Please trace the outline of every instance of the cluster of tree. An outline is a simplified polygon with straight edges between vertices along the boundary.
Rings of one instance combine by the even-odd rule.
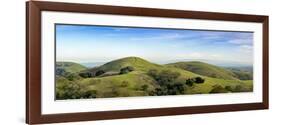
[[[204,79],[200,77],[194,77],[192,78],[188,78],[186,81],[186,85],[191,86],[193,86],[194,83],[199,84],[201,84],[205,82],[205,79]]]
[[[83,90],[81,86],[78,84],[74,82],[70,82],[72,81],[68,82],[60,83],[61,84],[57,85],[56,90],[56,99],[74,99],[91,98],[96,98],[96,90],[86,90],[88,91]]]
[[[128,66],[127,67],[121,68],[119,72],[120,73],[115,74],[117,73],[108,74],[104,74],[107,73],[103,70],[101,70],[101,69],[93,73],[93,72],[86,71],[78,73],[80,74],[78,75],[84,78],[88,78],[102,76],[109,76],[121,74],[126,74],[130,72],[134,71],[134,67]]]
[[[61,68],[56,68],[55,74],[59,76],[61,76],[66,72],[65,69]]]
[[[134,67],[130,66],[128,66],[120,69],[120,73],[118,74],[126,74],[130,72],[134,71]]]
[[[184,84],[180,83],[175,83],[173,84],[169,84],[163,85],[160,87],[155,89],[155,91],[151,94],[159,96],[164,95],[177,95],[184,94],[185,88]]]
[[[163,85],[174,83],[176,79],[180,76],[180,73],[171,71],[172,70],[165,70],[159,71],[155,69],[150,70],[148,71],[148,75],[152,77],[157,81],[160,86]]]
[[[79,75],[80,76],[84,78],[88,78],[93,77],[93,74],[90,72],[80,72]]]
[[[105,73],[106,72],[102,70],[98,70],[95,74],[95,76],[99,76]]]
[[[165,70],[159,71],[155,69],[153,69],[148,71],[148,75],[155,79],[160,87],[156,88],[150,95],[159,95],[157,96],[166,95],[174,95],[183,94],[185,90],[185,87],[184,83],[177,82],[176,80],[180,75],[180,73],[171,71],[172,70]]]
[[[84,78],[89,78],[93,77],[100,76],[106,72],[103,70],[99,70],[94,73],[88,71],[80,72],[79,75],[80,76]]]
[[[61,68],[57,68],[55,72],[56,72],[56,76],[61,76],[69,80],[70,81],[74,81],[75,79],[79,79],[79,76],[78,75],[74,73],[66,72],[65,69]]]

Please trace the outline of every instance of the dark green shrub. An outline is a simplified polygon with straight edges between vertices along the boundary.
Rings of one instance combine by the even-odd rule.
[[[70,81],[74,81],[80,79],[79,75],[75,73],[65,72],[63,76],[65,78],[69,80]]]
[[[134,68],[130,66],[125,67],[120,69],[120,74],[126,74],[130,72],[134,71]]]
[[[205,82],[205,79],[204,79],[200,77],[195,77],[193,78],[189,78],[187,79],[185,84],[191,87],[191,85],[192,87],[194,83],[201,84]]]
[[[174,88],[176,88],[177,92],[180,94],[184,94],[185,88],[184,89],[184,84],[180,83],[176,83],[175,85],[174,83]]]
[[[80,75],[79,76],[83,77],[84,78],[88,78],[93,77],[92,73],[90,72],[82,72],[78,74]]]
[[[160,87],[162,88],[156,88],[155,91],[155,95],[160,96],[164,95],[168,95],[168,89],[164,87]]]
[[[194,78],[195,80],[194,79],[195,83],[201,84],[199,83],[204,83],[205,79],[204,79],[200,77],[196,77]]]
[[[183,94],[185,90],[184,86],[185,85],[180,83],[176,83],[174,84],[168,84],[167,87],[168,91],[168,95],[174,95]]]
[[[154,79],[157,81],[160,86],[163,85],[168,84],[176,82],[174,81],[181,75],[177,72],[173,72],[169,70],[164,70],[159,73],[157,75]]]
[[[159,72],[158,70],[153,69],[148,71],[148,75],[155,79],[156,80],[158,85],[160,85],[160,87],[155,89],[154,94],[149,94],[152,95],[159,95],[157,96],[166,95],[174,95],[183,94],[185,90],[184,84],[183,83],[179,83],[175,80],[180,76],[180,73],[171,71],[172,70],[163,70]]]
[[[99,76],[105,73],[106,72],[102,70],[98,70],[95,74],[95,76]]]
[[[127,67],[128,71],[130,71],[131,72],[135,70],[134,67],[130,66]]]
[[[186,81],[186,85],[191,86],[193,86],[194,80],[193,78],[188,78]]]
[[[76,83],[72,82],[68,82],[66,83],[62,83],[59,85],[55,85],[57,86],[56,89],[56,99],[77,99],[82,98],[82,97],[81,93],[82,94],[80,85]]]
[[[174,83],[176,84],[168,84],[164,85],[159,88],[156,88],[154,92],[154,95],[159,95],[157,96],[166,95],[175,95],[184,94],[185,89],[184,84],[178,83]]]

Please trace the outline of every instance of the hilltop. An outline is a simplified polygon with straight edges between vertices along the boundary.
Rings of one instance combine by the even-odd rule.
[[[127,58],[123,58],[111,61],[102,65],[98,67],[95,67],[87,70],[93,73],[97,72],[98,70],[102,70],[106,72],[112,71],[110,72],[117,72],[121,70],[119,69],[129,66],[134,67],[136,70],[141,71],[148,71],[150,69],[157,68],[161,67],[161,65],[155,64],[141,58],[137,57],[125,57]]]

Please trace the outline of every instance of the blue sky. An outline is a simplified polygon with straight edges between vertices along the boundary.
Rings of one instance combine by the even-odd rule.
[[[91,62],[107,62],[113,60],[130,56],[137,56],[156,63],[166,63],[175,61],[194,60],[214,60],[224,62],[235,62],[248,65],[253,63],[253,33],[249,32],[229,32],[217,31],[195,30],[160,29],[144,28],[122,27],[96,26],[74,25],[60,25],[56,25],[56,52],[58,61],[71,61],[80,63]]]

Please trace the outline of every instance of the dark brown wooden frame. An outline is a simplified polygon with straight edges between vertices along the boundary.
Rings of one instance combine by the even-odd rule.
[[[26,123],[33,124],[61,122],[82,121],[93,120],[114,119],[123,118],[144,117],[159,116],[172,115],[189,114],[202,113],[249,110],[266,109],[269,109],[268,68],[269,56],[268,50],[269,34],[268,28],[269,22],[268,16],[254,15],[234,14],[207,12],[191,11],[174,10],[162,9],[140,8],[131,7],[109,6],[100,5],[80,4],[66,3],[48,2],[30,1],[26,3]],[[51,11],[68,12],[89,13],[110,14],[125,15],[142,16],[157,17],[181,18],[196,19],[213,20],[228,21],[253,22],[263,23],[263,99],[262,103],[251,103],[239,104],[217,105],[203,106],[181,107],[173,107],[149,109],[129,110],[111,111],[93,112],[79,113],[55,114],[45,115],[41,114],[41,11]]]

